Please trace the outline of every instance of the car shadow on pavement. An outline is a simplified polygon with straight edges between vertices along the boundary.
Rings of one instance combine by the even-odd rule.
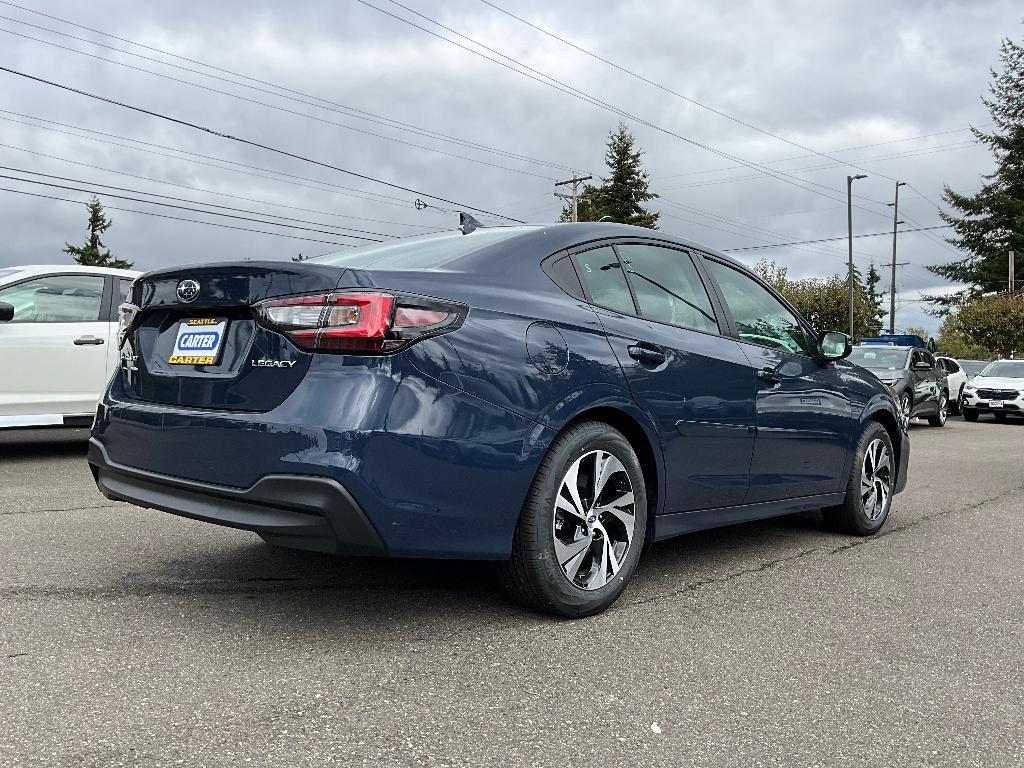
[[[295,635],[304,629],[313,634],[338,631],[376,639],[386,638],[399,626],[445,626],[453,630],[534,619],[544,624],[554,619],[534,613],[508,599],[501,587],[495,562],[341,557],[274,547],[254,539],[206,551],[183,548],[173,560],[151,561],[144,571],[135,570],[119,587],[136,595],[173,594],[183,609],[190,604],[215,622],[242,623],[246,630]],[[731,526],[687,535],[649,546],[629,589],[610,612],[668,594],[690,591],[694,587],[749,572],[837,538],[821,528],[820,516],[813,513]],[[213,603],[223,607],[210,615]]]
[[[89,430],[84,428],[47,427],[28,429],[8,429],[0,430],[0,461],[7,459],[24,459],[57,458],[80,456],[85,457],[88,448]]]

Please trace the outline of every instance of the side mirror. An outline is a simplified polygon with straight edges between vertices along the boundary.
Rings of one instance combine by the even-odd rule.
[[[0,302],[0,322],[8,322],[13,320],[15,312],[14,306],[8,303]]]
[[[850,337],[846,334],[838,332],[826,332],[821,337],[819,344],[819,349],[821,353],[826,359],[831,360],[843,359],[849,355],[852,351],[852,342]]]

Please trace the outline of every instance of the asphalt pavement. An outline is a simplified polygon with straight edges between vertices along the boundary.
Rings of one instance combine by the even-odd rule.
[[[42,431],[0,433],[0,766],[738,766],[1024,766],[1024,424],[951,420],[944,429],[913,426],[911,476],[881,535],[863,540],[826,532],[814,514],[714,530],[653,545],[624,597],[602,616],[574,622],[528,613],[503,597],[489,564],[345,559],[271,548],[251,535],[106,501],[95,489],[84,459],[84,432]]]

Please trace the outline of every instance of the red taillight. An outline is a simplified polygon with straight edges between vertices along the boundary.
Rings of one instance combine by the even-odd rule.
[[[339,293],[309,294],[265,301],[253,307],[262,324],[287,334],[297,346],[311,351],[350,352],[369,354],[395,352],[417,340],[458,328],[465,316],[465,307],[445,301],[373,292],[354,291]]]

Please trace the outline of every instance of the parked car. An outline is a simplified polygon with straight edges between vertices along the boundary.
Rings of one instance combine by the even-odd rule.
[[[59,265],[0,268],[0,356],[3,360],[3,372],[0,376],[0,428],[62,425],[89,426],[99,399],[117,364],[117,307],[128,293],[129,284],[139,273],[116,269]]]
[[[971,360],[959,359],[957,362],[967,375],[969,381],[972,379],[989,365],[991,361],[985,360]]]
[[[935,360],[946,372],[949,397],[949,408],[952,413],[960,413],[964,387],[968,380],[968,374],[958,361],[944,356],[936,356]]]
[[[991,413],[996,420],[1005,420],[1008,415],[1024,416],[1024,360],[998,360],[988,364],[985,369],[967,384],[964,391],[963,418],[967,421],[976,422],[980,414]]]
[[[589,616],[609,606],[628,584],[646,542],[714,526],[820,508],[833,526],[857,535],[879,531],[906,480],[909,443],[891,392],[873,376],[846,361],[850,339],[841,333],[818,334],[759,277],[721,254],[659,232],[616,224],[583,223],[479,229],[412,238],[303,261],[227,263],[159,270],[136,280],[121,330],[127,365],[113,377],[93,428],[88,461],[105,496],[255,533],[274,544],[334,553],[499,560],[502,580],[513,596],[536,609],[566,616]]]
[[[891,389],[898,404],[902,419],[907,424],[911,418],[925,417],[932,427],[943,427],[946,423],[950,398],[950,391],[946,371],[926,349],[917,347],[872,345],[855,345],[849,360],[869,370]]]

